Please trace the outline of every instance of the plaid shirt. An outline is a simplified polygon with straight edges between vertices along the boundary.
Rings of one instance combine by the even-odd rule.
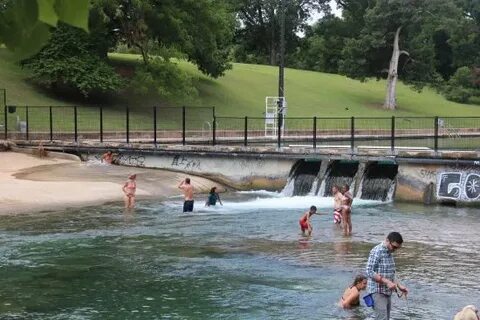
[[[368,278],[367,291],[369,293],[379,293],[384,294],[390,296],[392,292],[386,285],[377,283],[374,279],[374,274],[379,274],[381,277],[389,279],[390,281],[394,281],[395,277],[395,263],[392,254],[388,250],[384,242],[382,242],[371,250],[368,260],[366,270],[366,274]]]

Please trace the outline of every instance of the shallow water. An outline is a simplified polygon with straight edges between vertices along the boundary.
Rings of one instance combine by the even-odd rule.
[[[368,319],[372,311],[364,306],[348,312],[337,309],[335,303],[356,274],[363,271],[369,250],[393,230],[401,232],[405,240],[404,246],[396,255],[398,277],[411,289],[409,300],[394,298],[392,319],[450,319],[464,304],[479,304],[478,265],[479,222],[480,210],[471,208],[460,209],[374,202],[355,200],[353,213],[354,235],[346,239],[332,224],[330,210],[331,198],[303,197],[287,198],[267,192],[244,192],[224,196],[224,207],[206,208],[198,200],[194,214],[182,214],[180,198],[163,202],[141,201],[134,213],[125,213],[120,204],[92,207],[55,213],[2,217],[0,224],[0,319]],[[313,217],[314,233],[311,241],[300,241],[298,218],[313,203],[325,215]]]

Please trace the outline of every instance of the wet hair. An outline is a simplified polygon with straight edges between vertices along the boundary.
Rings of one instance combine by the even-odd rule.
[[[345,184],[344,187],[348,192],[350,188],[348,184]]]
[[[368,278],[364,275],[358,275],[354,278],[354,282],[353,280],[352,286],[355,286],[363,281],[367,279]]]
[[[135,179],[136,178],[136,174],[131,174],[127,177],[130,179]]]
[[[335,189],[340,190],[339,186],[337,185],[333,185],[332,187],[332,191],[335,187]]]
[[[190,182],[190,178],[186,178],[185,181],[185,183],[189,184]]]
[[[396,232],[392,232],[388,234],[387,239],[391,242],[395,242],[400,245],[401,244],[403,243],[403,239],[400,233]]]
[[[310,207],[310,211],[314,211],[312,210],[317,211],[317,207],[313,205]]]
[[[212,187],[210,190],[211,195],[212,194],[216,192],[216,187]]]

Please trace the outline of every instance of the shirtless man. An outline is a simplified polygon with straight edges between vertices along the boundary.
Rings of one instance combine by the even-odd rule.
[[[184,195],[184,199],[183,212],[193,212],[194,202],[193,196],[194,192],[193,187],[190,182],[190,178],[187,178],[181,182],[178,186],[178,188],[183,190]]]
[[[344,235],[351,235],[352,230],[351,215],[351,208],[353,201],[353,196],[349,190],[349,184],[348,186],[347,184],[343,186],[342,191],[343,195],[342,200],[342,215],[343,225]]]
[[[338,186],[334,185],[332,188],[332,192],[334,199],[334,210],[333,217],[334,223],[340,225],[342,221],[342,202],[343,196],[340,191]]]

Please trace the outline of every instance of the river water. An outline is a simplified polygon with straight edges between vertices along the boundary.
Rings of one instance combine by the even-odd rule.
[[[175,198],[163,202],[141,201],[133,213],[125,213],[120,203],[51,213],[1,217],[0,223],[0,319],[368,319],[372,311],[364,305],[352,311],[339,310],[335,304],[354,276],[364,270],[369,251],[391,231],[401,231],[405,241],[402,249],[395,253],[398,276],[411,290],[408,301],[394,297],[392,319],[452,319],[454,314],[466,304],[480,304],[478,277],[478,255],[480,210],[472,208],[429,207],[355,200],[353,211],[354,235],[346,239],[333,225],[330,212],[331,198],[305,197],[283,197],[279,194],[263,192],[225,194],[223,207],[205,209],[198,200],[194,214],[180,213],[181,199]],[[298,218],[312,203],[328,214],[313,217],[314,231],[312,240],[303,241],[299,233]]]

